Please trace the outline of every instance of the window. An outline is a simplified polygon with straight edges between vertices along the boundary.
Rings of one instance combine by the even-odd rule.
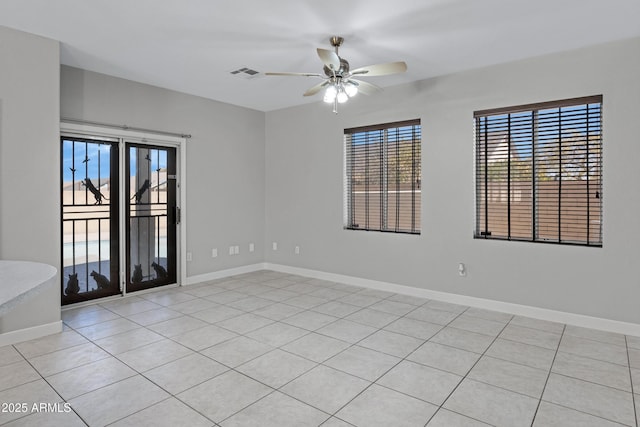
[[[407,121],[355,128],[345,130],[345,218],[345,228],[353,229],[420,234],[421,175],[421,129],[419,120]]]
[[[546,103],[475,112],[476,202],[475,238],[485,238],[602,246],[602,128],[601,119],[602,95]]]

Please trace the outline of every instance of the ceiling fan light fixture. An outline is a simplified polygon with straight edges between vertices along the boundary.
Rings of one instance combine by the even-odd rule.
[[[355,96],[358,92],[358,88],[357,85],[352,82],[348,82],[344,84],[344,90],[345,92],[350,98]]]
[[[333,103],[336,98],[338,95],[338,90],[335,85],[331,84],[333,85],[328,86],[325,92],[324,96],[323,101],[327,103]]]
[[[340,89],[337,94],[336,98],[339,104],[340,103],[344,103],[348,101],[349,97],[343,88],[340,88]]]

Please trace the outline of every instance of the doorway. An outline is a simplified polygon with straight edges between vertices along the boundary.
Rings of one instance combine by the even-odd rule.
[[[181,145],[173,141],[151,140],[142,137],[67,133],[63,132],[61,138],[62,275],[61,294],[62,306],[179,283],[182,275],[178,257],[180,242],[180,190],[179,170]]]

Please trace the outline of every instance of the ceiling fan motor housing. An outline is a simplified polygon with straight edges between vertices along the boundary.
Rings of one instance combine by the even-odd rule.
[[[340,58],[340,68],[337,70],[335,72],[336,77],[341,77],[349,72],[349,62],[342,58]],[[334,72],[329,68],[325,65],[323,68],[324,73],[328,77],[332,77],[334,76]]]

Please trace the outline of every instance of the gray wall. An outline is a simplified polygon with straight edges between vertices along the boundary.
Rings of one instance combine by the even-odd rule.
[[[0,26],[0,259],[37,261],[59,267],[60,260],[59,173],[59,47],[58,42],[6,28]],[[47,289],[20,307],[0,318],[0,333],[7,332],[53,322],[60,321],[60,290],[56,287]]]
[[[266,113],[266,260],[270,262],[423,288],[636,323],[640,323],[640,287],[635,267],[640,256],[640,222],[637,218],[640,211],[639,168],[640,101],[640,39],[636,39],[455,74],[388,89],[376,96],[360,97],[342,106],[335,116],[328,105],[320,103]],[[604,94],[604,247],[593,248],[527,243],[474,240],[473,111],[484,109],[583,96]],[[423,126],[422,234],[418,236],[343,230],[343,129],[351,127],[420,118]],[[469,276],[458,277],[457,262],[466,263]],[[272,241],[278,242],[278,251],[270,250]],[[299,255],[294,255],[294,245],[302,247]]]
[[[187,205],[185,210],[187,221],[187,250],[193,253],[193,261],[187,263],[187,277],[262,262],[264,258],[264,174],[264,113],[84,70],[61,66],[61,117],[192,134],[192,138],[187,141]],[[227,249],[232,245],[240,245],[240,255],[230,256]],[[211,258],[211,248],[218,248],[219,257]],[[255,251],[249,254],[248,245],[255,242]]]

